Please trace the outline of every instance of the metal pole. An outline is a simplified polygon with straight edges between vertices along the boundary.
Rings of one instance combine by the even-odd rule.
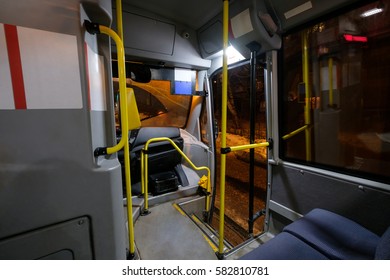
[[[255,138],[256,104],[256,58],[257,54],[256,50],[251,50],[251,57],[250,64],[251,62],[250,73],[250,144],[254,144]],[[249,210],[248,225],[248,229],[249,235],[253,235],[254,215],[254,159],[255,151],[252,147],[250,150],[250,155],[249,178]]]

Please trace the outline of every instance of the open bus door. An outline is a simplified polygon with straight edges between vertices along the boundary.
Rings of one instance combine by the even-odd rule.
[[[254,64],[249,60],[237,63],[229,68],[228,103],[226,144],[233,152],[227,153],[226,174],[226,186],[225,229],[227,241],[235,246],[262,232],[264,227],[264,219],[267,183],[267,149],[263,147],[252,149],[236,150],[232,147],[266,142],[267,136],[265,91],[264,82],[264,59],[255,56],[255,67],[250,66]],[[216,122],[221,123],[222,71],[218,71],[211,76],[212,89],[214,96],[214,110]],[[219,173],[217,177],[215,207],[212,224],[217,224],[219,219],[219,211],[220,205],[219,201],[220,190]],[[221,149],[221,135],[218,135],[216,142],[216,152],[220,157]],[[220,173],[220,161],[217,159],[217,172]]]

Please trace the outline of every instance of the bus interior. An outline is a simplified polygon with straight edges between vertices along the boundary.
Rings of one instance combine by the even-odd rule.
[[[68,259],[167,260],[340,259],[390,259],[390,104],[389,55],[390,41],[389,0],[370,1],[352,0],[218,0],[179,1],[137,0],[20,0],[0,2],[0,260],[29,259],[62,260]]]

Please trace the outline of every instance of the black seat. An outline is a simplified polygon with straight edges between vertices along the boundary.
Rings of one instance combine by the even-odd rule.
[[[148,157],[149,191],[156,195],[171,191],[177,190],[178,185],[186,185],[188,182],[181,167],[181,156],[171,144],[167,141],[151,142],[148,148]],[[130,152],[130,164],[132,187],[132,194],[137,195],[141,193],[141,153],[148,140],[154,138],[166,137],[171,139],[182,150],[184,139],[180,136],[180,129],[176,127],[144,127],[129,132]],[[123,168],[123,153],[119,153],[118,156]]]

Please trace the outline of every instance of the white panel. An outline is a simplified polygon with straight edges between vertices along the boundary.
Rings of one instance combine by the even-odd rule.
[[[322,67],[321,70],[321,89],[322,91],[326,91],[329,90],[329,82],[330,84],[329,75],[329,68],[327,67]],[[332,81],[333,89],[337,89],[337,69],[336,65],[333,65],[332,70],[332,76],[333,74]]]
[[[295,8],[288,11],[284,13],[285,18],[288,19],[304,12],[312,8],[313,7],[311,1],[308,1],[303,4],[296,7]]]
[[[5,38],[4,25],[0,23],[0,109],[15,109],[13,92],[9,64],[6,42]]]
[[[231,23],[232,31],[234,38],[237,38],[246,34],[254,30],[251,22],[249,9],[244,10],[244,11],[237,15],[232,18],[231,19]]]
[[[23,72],[27,105],[27,109],[75,109],[82,108],[82,97],[77,40],[76,36],[57,33],[21,27],[18,27],[18,32]]]
[[[105,77],[104,58],[93,51],[87,43],[88,70],[89,86],[90,92],[91,110],[98,111],[107,111],[106,104],[106,97],[104,93],[105,91]]]
[[[184,81],[191,82],[192,76],[192,72],[191,70],[183,69],[176,68],[174,71],[175,80],[180,81]]]

